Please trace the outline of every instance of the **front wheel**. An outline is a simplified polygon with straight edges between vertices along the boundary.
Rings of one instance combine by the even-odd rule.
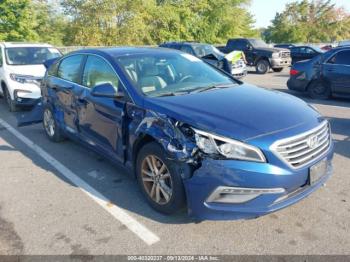
[[[14,100],[12,100],[9,90],[6,88],[2,89],[4,90],[5,99],[8,106],[10,112],[14,112],[18,111],[18,107],[16,105]]]
[[[59,127],[51,109],[49,108],[45,108],[43,116],[43,126],[46,134],[49,139],[54,142],[60,142],[64,140],[64,137]]]
[[[270,67],[269,62],[265,60],[259,60],[257,63],[256,68],[256,72],[259,74],[266,74],[268,71]]]
[[[329,85],[323,81],[315,81],[311,83],[307,90],[310,97],[314,99],[329,99],[331,95],[331,89]]]
[[[278,73],[283,71],[284,68],[274,68],[273,70],[274,72],[278,72]]]
[[[147,144],[139,151],[136,165],[137,179],[142,192],[150,206],[160,213],[169,214],[177,212],[183,208],[185,204],[185,192],[181,176],[176,167],[176,163],[168,159],[165,151],[160,145],[155,142],[152,142]]]

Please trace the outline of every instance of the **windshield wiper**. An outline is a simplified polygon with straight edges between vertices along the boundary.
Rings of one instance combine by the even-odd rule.
[[[165,93],[161,93],[154,96],[157,97],[162,97],[171,96],[175,96],[189,94],[189,92],[163,92]]]
[[[235,84],[223,84],[219,85],[211,85],[203,87],[201,87],[197,88],[190,92],[191,93],[198,93],[207,91],[213,89],[218,89],[231,87],[237,85]]]

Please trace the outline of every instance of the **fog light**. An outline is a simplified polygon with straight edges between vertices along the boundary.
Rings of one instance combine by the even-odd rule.
[[[243,203],[250,201],[256,198],[261,195],[268,194],[280,194],[285,192],[285,189],[281,188],[248,188],[230,187],[220,186],[215,189],[213,193],[207,198],[206,202],[225,203],[230,203],[234,204]]]

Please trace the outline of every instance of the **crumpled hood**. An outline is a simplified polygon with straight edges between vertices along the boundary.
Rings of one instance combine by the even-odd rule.
[[[9,66],[7,67],[10,72],[15,74],[32,76],[37,77],[44,77],[46,70],[45,66],[41,64],[37,65],[17,65]]]
[[[186,95],[152,98],[145,99],[145,107],[178,120],[186,123],[198,129],[239,140],[247,140],[247,139],[284,130],[317,120],[319,114],[308,106],[304,101],[287,94],[277,91],[273,91],[244,84],[236,87],[214,90],[210,90],[205,92]]]

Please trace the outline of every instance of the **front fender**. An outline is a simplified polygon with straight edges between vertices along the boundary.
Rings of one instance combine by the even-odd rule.
[[[188,138],[183,134],[178,125],[179,123],[165,115],[150,110],[146,110],[142,119],[131,125],[134,130],[130,130],[135,137],[135,141],[144,137],[148,136],[159,143],[164,149],[168,153],[169,159],[182,162],[193,163],[194,161],[194,156],[196,149],[195,144]]]

